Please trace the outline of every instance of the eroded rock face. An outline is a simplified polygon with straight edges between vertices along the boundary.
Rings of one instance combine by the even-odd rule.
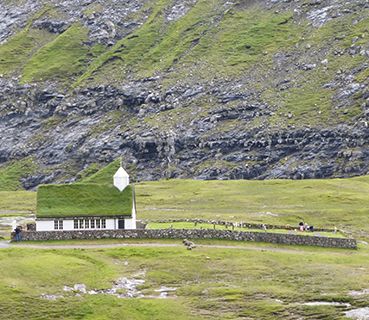
[[[8,83],[5,88],[6,96],[0,102],[0,135],[1,163],[30,156],[46,167],[58,166],[71,160],[76,162],[80,171],[91,163],[107,163],[122,155],[126,163],[135,165],[138,180],[156,179],[164,177],[194,177],[204,179],[217,179],[318,178],[364,174],[368,171],[369,156],[368,147],[369,131],[365,118],[352,125],[339,125],[327,128],[296,128],[290,127],[270,130],[266,123],[274,108],[263,102],[250,102],[248,93],[232,93],[232,88],[222,90],[205,86],[201,90],[195,89],[189,95],[189,88],[175,88],[165,92],[148,87],[142,82],[119,88],[102,86],[85,89],[76,93],[68,94],[46,89],[40,91],[36,86],[24,86]],[[217,107],[187,120],[181,120],[183,113],[187,112],[183,106],[193,104],[204,97],[218,102]],[[23,183],[26,188],[31,188],[41,183],[49,183],[66,175],[62,165],[58,170],[25,178]],[[253,121],[259,121],[260,125],[250,129],[239,126],[223,132],[223,126],[228,125],[229,121],[246,124]],[[168,110],[180,112],[179,121],[168,127],[165,121],[170,121],[169,116],[162,118]],[[147,120],[157,118],[153,126]],[[236,101],[236,106],[228,106]]]
[[[290,128],[270,130],[263,124],[250,130],[239,128],[221,133],[222,126],[229,121],[244,123],[257,119],[262,122],[270,116],[272,108],[264,103],[248,103],[247,94],[218,93],[206,88],[189,95],[187,88],[178,88],[170,93],[148,90],[142,82],[140,90],[129,91],[138,85],[122,88],[106,87],[90,88],[73,95],[59,93],[52,90],[40,90],[33,86],[8,85],[6,99],[0,102],[0,130],[1,162],[32,156],[46,166],[55,166],[73,160],[77,162],[81,170],[91,162],[107,163],[122,155],[127,163],[136,164],[138,179],[156,179],[164,177],[195,177],[203,179],[317,178],[365,174],[368,169],[368,146],[369,130],[365,121],[359,121],[353,125],[340,125],[329,128]],[[167,101],[171,108],[185,112],[182,106],[196,102],[197,97],[204,95],[219,102],[219,106],[200,116],[195,115],[188,125],[180,122],[166,129],[166,123],[158,123],[153,126],[148,125],[145,120],[165,113],[169,107],[162,107]],[[41,183],[50,183],[66,172],[61,168],[45,175],[28,177],[23,182],[25,187],[31,188]],[[238,101],[237,107],[228,107],[229,102]]]
[[[17,28],[23,28],[26,24],[29,17],[30,12],[36,12],[40,7],[37,1],[27,0],[20,6],[14,6],[7,3],[0,3],[0,44],[6,41],[9,37],[15,33]]]
[[[72,23],[77,22],[84,24],[89,30],[90,40],[94,43],[113,44],[124,36],[136,26],[142,23],[140,20],[130,19],[127,17],[138,11],[146,2],[145,0],[105,1],[66,0],[62,1],[56,0],[47,1],[47,7],[44,0],[26,0],[18,3],[7,2],[0,5],[0,43],[4,42],[29,22],[31,17],[33,21],[32,25],[37,28],[47,30],[52,33],[61,33],[67,29]],[[37,18],[37,14],[41,9],[45,11],[47,17]],[[51,14],[47,14],[48,10]]]
[[[168,178],[228,179],[309,178],[342,177],[366,174],[369,166],[368,141],[369,94],[367,82],[359,77],[369,66],[367,59],[369,48],[361,36],[355,36],[347,49],[332,43],[317,48],[308,41],[299,43],[288,50],[276,51],[267,70],[256,63],[246,73],[235,76],[214,76],[202,79],[191,75],[169,82],[168,78],[177,72],[176,66],[147,78],[132,75],[119,82],[83,85],[75,89],[62,89],[60,84],[51,80],[30,84],[23,84],[18,76],[9,75],[0,78],[0,165],[6,165],[9,161],[33,157],[41,170],[21,180],[25,188],[32,188],[41,183],[72,181],[77,173],[93,163],[106,164],[122,155],[126,164],[134,167],[137,180]],[[99,2],[67,0],[51,2],[63,15],[52,15],[33,20],[33,27],[46,30],[54,35],[62,34],[72,23],[79,22],[88,28],[88,45],[102,44],[109,47],[141,26],[150,13],[137,14],[145,5],[145,1],[132,0]],[[266,1],[257,2],[272,12],[288,10],[297,25],[303,20],[317,31],[333,20],[343,16],[355,17],[355,13],[369,6],[365,0],[349,1],[334,0],[326,1]],[[305,119],[295,111],[291,103],[287,109],[278,99],[301,87],[301,79],[311,79],[311,73],[320,70],[327,73],[336,66],[335,59],[346,56],[355,57],[361,62],[353,68],[339,68],[328,81],[316,89],[328,89],[332,92],[330,116],[325,116],[320,100],[313,105],[317,120]],[[18,28],[24,27],[30,16],[42,7],[42,1],[25,1],[23,6],[6,5],[0,12],[0,43],[8,40]],[[165,11],[163,16],[169,24],[184,17],[197,2],[196,1],[175,1]],[[253,5],[254,1],[236,4],[225,1],[221,3],[221,14],[236,12],[240,7]],[[335,48],[329,55],[330,45]],[[354,19],[353,25],[361,22]],[[201,39],[193,42],[194,47]]]

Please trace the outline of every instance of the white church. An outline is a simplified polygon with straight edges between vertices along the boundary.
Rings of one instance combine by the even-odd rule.
[[[105,184],[79,183],[60,185],[44,185],[39,187],[37,193],[36,226],[36,231],[61,231],[65,230],[70,231],[105,230],[130,229],[136,229],[136,207],[134,186],[130,184],[128,173],[120,166],[112,178],[112,184]]]

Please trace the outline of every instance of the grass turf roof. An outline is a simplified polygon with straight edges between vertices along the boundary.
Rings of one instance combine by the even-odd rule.
[[[38,188],[37,197],[37,217],[41,218],[46,217],[65,217],[88,216],[102,216],[131,215],[132,209],[132,189],[129,185],[120,193],[118,189],[111,185],[83,184],[72,184],[68,185],[43,185]]]
[[[83,179],[81,183],[87,183],[106,184],[112,184],[114,175],[119,168],[120,166],[120,159],[115,160],[99,170],[95,173]]]

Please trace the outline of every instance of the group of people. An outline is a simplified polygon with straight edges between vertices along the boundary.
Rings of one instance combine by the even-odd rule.
[[[304,231],[308,231],[312,232],[314,231],[314,227],[313,226],[309,226],[308,224],[301,221],[299,224],[299,231],[304,232]]]

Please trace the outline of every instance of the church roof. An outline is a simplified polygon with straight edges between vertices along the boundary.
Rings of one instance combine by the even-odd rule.
[[[37,194],[37,217],[43,218],[50,217],[56,218],[69,217],[92,216],[114,216],[121,215],[130,216],[132,213],[132,187],[128,186],[121,192],[112,185],[96,184],[87,184],[77,183],[79,184],[55,185],[45,185],[39,186]]]

